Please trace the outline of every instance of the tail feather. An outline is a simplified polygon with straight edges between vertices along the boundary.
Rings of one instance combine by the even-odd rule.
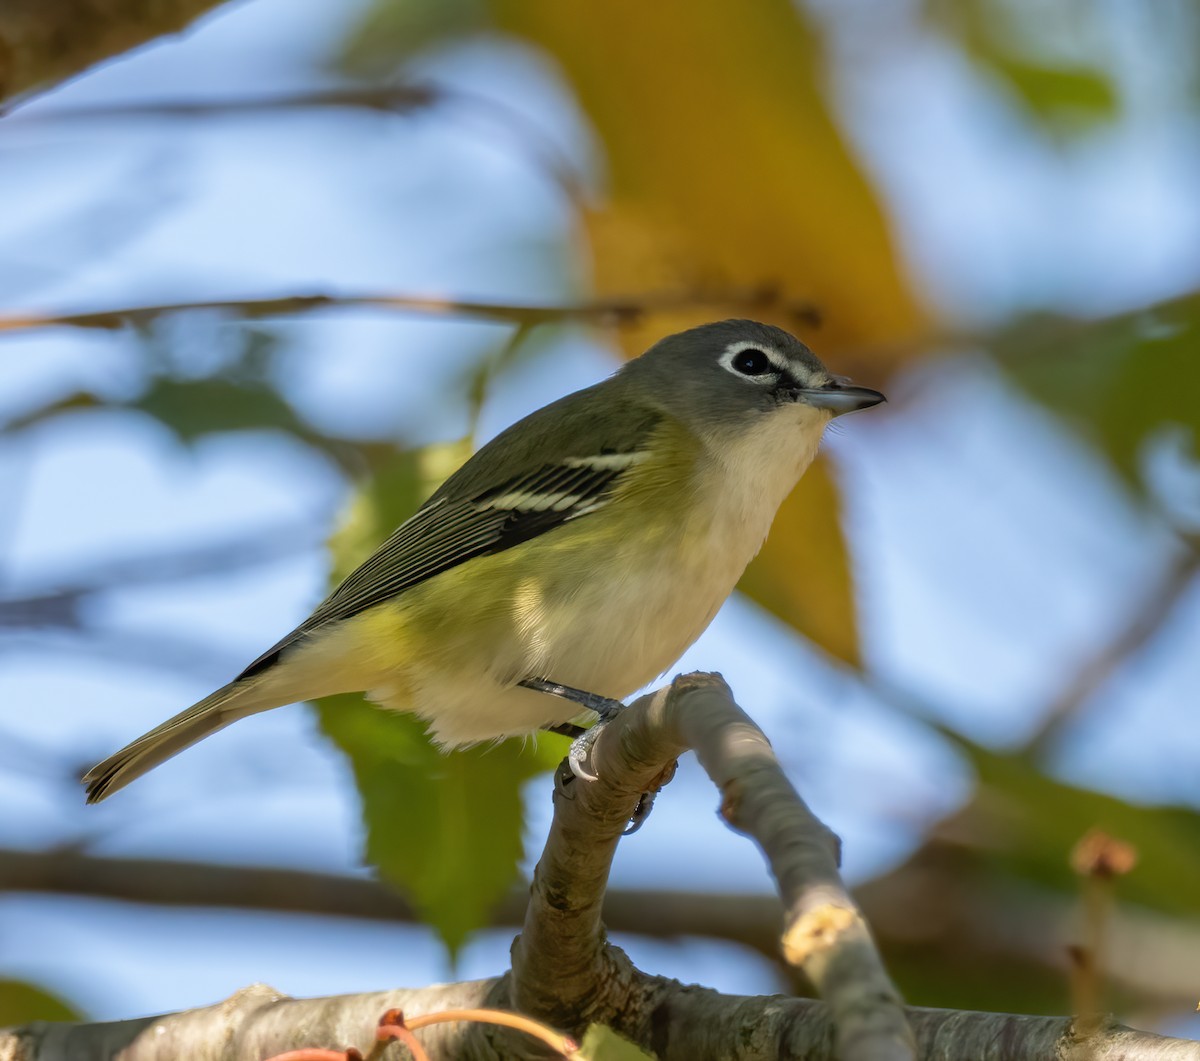
[[[254,696],[254,684],[235,680],[137,739],[96,766],[84,776],[83,783],[87,786],[86,801],[90,804],[100,801],[193,744],[239,719],[287,702],[272,698],[268,700]]]

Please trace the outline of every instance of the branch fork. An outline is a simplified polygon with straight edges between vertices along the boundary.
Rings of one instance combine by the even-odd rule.
[[[611,861],[621,835],[643,792],[655,791],[669,778],[678,756],[691,748],[721,793],[720,814],[731,827],[755,840],[767,859],[786,911],[781,947],[788,963],[803,971],[832,1011],[840,1057],[848,1060],[913,1058],[914,1046],[899,994],[891,984],[862,917],[838,874],[838,839],[806,806],[785,776],[765,735],[734,701],[730,689],[719,675],[698,673],[679,676],[670,685],[639,699],[608,723],[592,748],[591,759],[598,781],[572,783],[571,799],[557,799],[553,824],[534,878],[524,929],[513,948],[512,998],[518,1009],[578,1031],[581,1016],[606,1023],[627,1004],[618,994],[628,988],[604,944],[601,911]]]
[[[720,676],[692,673],[637,701],[610,722],[591,750],[598,781],[573,781],[556,792],[552,827],[532,882],[523,930],[512,944],[512,971],[496,979],[299,1001],[257,984],[216,1006],[113,1024],[36,1024],[0,1034],[0,1061],[163,1061],[186,1056],[191,1061],[255,1061],[322,1043],[370,1056],[378,1047],[379,1013],[402,1010],[409,1033],[422,1027],[420,1047],[435,1061],[484,1061],[535,1056],[527,1036],[512,1028],[459,1020],[462,1011],[503,1010],[506,1024],[528,1017],[580,1040],[590,1023],[602,1023],[663,1061],[711,1058],[763,1061],[784,1057],[854,1061],[905,1061],[912,1058],[970,1057],[982,1061],[1077,1061],[1136,1057],[1142,1061],[1200,1061],[1200,1045],[1105,1024],[1084,1037],[1072,1019],[903,1008],[862,917],[837,873],[838,841],[795,793],[761,731],[740,709]],[[756,840],[777,883],[785,912],[779,943],[786,960],[807,976],[822,999],[731,996],[638,971],[623,952],[606,942],[601,913],[612,857],[642,793],[655,789],[678,756],[691,747],[720,791],[720,813],[730,826]]]

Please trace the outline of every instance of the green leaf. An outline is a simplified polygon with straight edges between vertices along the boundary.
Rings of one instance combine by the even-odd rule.
[[[651,1055],[645,1053],[632,1043],[620,1036],[609,1027],[599,1024],[592,1024],[587,1030],[580,1048],[580,1053],[590,1061],[649,1061]]]
[[[1103,72],[1082,67],[1056,67],[997,52],[986,57],[991,69],[1006,82],[1028,109],[1048,127],[1057,132],[1079,132],[1113,120],[1118,114],[1118,101],[1114,88]]]
[[[1191,807],[1138,805],[1046,775],[1044,764],[1025,752],[998,752],[942,729],[974,767],[977,787],[967,804],[930,829],[927,838],[901,865],[855,888],[891,971],[909,1003],[957,1008],[1049,1013],[1066,1011],[1072,1003],[1065,967],[1065,944],[1086,941],[1080,921],[1087,884],[1071,867],[1071,854],[1079,840],[1095,829],[1134,846],[1138,857],[1132,871],[1109,882],[1113,916],[1120,918],[1126,941],[1141,927],[1150,933],[1143,956],[1122,947],[1122,960],[1132,964],[1113,973],[1107,1005],[1128,1012],[1176,1005],[1190,991],[1185,981],[1173,986],[1157,967],[1174,922],[1190,938],[1197,930],[1196,896],[1200,894],[1200,813]]]
[[[373,708],[361,695],[342,695],[317,702],[320,726],[349,756],[362,800],[366,833],[365,856],[383,878],[407,896],[422,917],[435,928],[453,953],[471,932],[487,924],[492,908],[512,888],[523,852],[521,787],[530,778],[553,769],[565,752],[564,740],[548,734],[528,742],[510,741],[443,754],[432,745],[421,722],[411,716]],[[457,443],[397,454],[382,462],[350,507],[348,518],[334,537],[335,581],[345,576],[466,457],[465,443]]]
[[[159,378],[130,406],[154,417],[172,430],[181,441],[190,443],[207,434],[230,431],[273,428],[308,437],[309,433],[299,420],[291,406],[274,390],[262,383],[238,383],[221,377],[190,380]]]
[[[568,328],[561,324],[547,322],[536,326],[524,323],[511,330],[501,343],[467,368],[461,386],[467,395],[472,433],[477,430],[479,417],[493,381],[499,376],[519,364],[527,363],[555,351]]]
[[[979,67],[1003,83],[1046,131],[1058,134],[1079,133],[1116,118],[1120,102],[1107,69],[1107,55],[1096,55],[1091,63],[1074,58],[1056,59],[1046,44],[1056,36],[1069,38],[1073,49],[1087,39],[1101,39],[1104,35],[1078,23],[1082,20],[1104,18],[1103,13],[1089,12],[1085,5],[1077,5],[1073,12],[1059,9],[1051,23],[1022,18],[1017,6],[1005,0],[926,0],[925,13],[931,24],[955,39]]]
[[[1145,310],[1092,323],[1045,317],[1028,321],[1001,337],[993,346],[1002,364],[1028,393],[1061,416],[1108,457],[1125,481],[1138,490],[1146,488],[1141,467],[1149,445],[1172,427],[1183,428],[1190,437],[1190,458],[1195,461],[1200,454],[1200,297],[1195,294]]]
[[[283,431],[324,452],[353,472],[373,457],[371,444],[357,445],[323,434],[305,423],[275,385],[272,369],[283,341],[275,332],[260,326],[239,326],[235,331],[223,326],[218,334],[225,344],[207,376],[190,376],[180,370],[187,365],[188,346],[162,322],[156,322],[144,332],[143,345],[152,375],[140,397],[118,407],[143,411],[170,429],[185,445],[212,434],[252,430]]]
[[[153,417],[172,431],[180,443],[191,444],[206,436],[227,432],[258,430],[274,430],[284,432],[325,453],[349,471],[358,471],[365,462],[371,462],[375,447],[369,444],[356,445],[322,434],[304,423],[289,403],[269,384],[254,380],[242,380],[218,376],[198,379],[156,378],[138,399],[121,407],[141,411]]]
[[[83,1014],[58,996],[44,989],[25,982],[11,979],[0,979],[0,1027],[14,1027],[34,1021],[73,1021],[82,1019]]]
[[[452,37],[479,29],[486,13],[482,0],[375,0],[343,46],[337,60],[338,68],[357,76],[378,77],[392,73],[398,65],[416,53]]]
[[[512,889],[523,853],[521,783],[554,767],[566,750],[563,739],[547,735],[527,744],[511,741],[442,754],[426,738],[423,724],[413,717],[373,708],[359,695],[344,695],[317,702],[321,728],[349,755],[362,801],[366,833],[365,856],[386,881],[399,889],[454,953],[472,932],[487,924],[494,906]]]

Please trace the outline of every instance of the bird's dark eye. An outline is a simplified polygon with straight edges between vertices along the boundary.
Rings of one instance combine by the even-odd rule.
[[[736,371],[747,376],[758,376],[773,371],[774,367],[769,357],[763,350],[755,348],[748,348],[740,351],[733,358],[731,364]]]

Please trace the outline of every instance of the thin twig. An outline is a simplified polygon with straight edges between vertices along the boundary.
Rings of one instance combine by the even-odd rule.
[[[46,850],[0,849],[0,894],[14,892],[80,896],[155,905],[237,909],[404,924],[419,923],[417,913],[398,894],[376,880],[344,874],[252,865],[222,865],[193,861],[95,855],[82,843]],[[1075,913],[1073,903],[1056,891],[1012,896],[964,887],[958,849],[948,850],[934,841],[906,863],[855,890],[877,935],[884,943],[912,951],[914,921],[924,916],[911,908],[910,896],[919,894],[922,909],[938,913],[920,935],[925,960],[955,963],[972,953],[989,952],[1031,975],[1060,975],[1062,951],[1055,945],[1056,929]],[[608,930],[668,940],[692,936],[730,941],[782,964],[778,928],[783,910],[776,894],[743,892],[723,893],[609,886],[601,913]],[[1170,917],[1127,904],[1114,910],[1108,975],[1143,1006],[1165,1009],[1187,1003],[1192,954],[1200,953],[1200,921]],[[76,765],[67,750],[55,759],[44,749],[22,748],[11,733],[0,733],[0,767],[10,771],[17,765],[44,778],[67,778]],[[523,885],[509,893],[492,912],[492,927],[518,926],[525,916],[529,891]]]
[[[1102,1029],[1106,1021],[1103,999],[1105,994],[1104,971],[1108,966],[1112,916],[1116,908],[1114,887],[1116,878],[1127,874],[1136,865],[1137,853],[1132,845],[1093,828],[1078,841],[1071,853],[1070,864],[1081,879],[1083,891],[1083,918],[1082,937],[1079,943],[1067,949],[1072,964],[1071,994],[1078,1032],[1085,1036]]]
[[[417,914],[401,896],[375,879],[271,866],[223,865],[195,861],[98,855],[73,847],[36,851],[0,847],[0,891],[79,895],[150,904],[259,910],[402,923],[418,922]],[[777,896],[765,893],[708,894],[664,889],[609,888],[604,899],[604,919],[613,930],[671,938],[687,935],[705,935],[747,945],[767,955],[779,958],[777,925],[781,910]],[[520,925],[529,899],[523,886],[509,894],[494,911],[491,924],[498,926]]]
[[[411,83],[403,85],[326,89],[302,92],[204,99],[148,100],[71,106],[42,106],[35,110],[17,109],[4,117],[5,128],[79,122],[90,124],[100,120],[156,119],[164,118],[175,120],[244,114],[274,113],[293,110],[364,109],[390,113],[403,113],[429,106],[442,97],[442,91],[432,84]]]
[[[1183,549],[1169,561],[1154,585],[1117,633],[1076,671],[1067,685],[1045,711],[1037,729],[1026,741],[1026,751],[1037,754],[1056,744],[1065,731],[1120,667],[1142,650],[1169,621],[1200,573],[1200,541],[1182,534]]]
[[[504,322],[528,327],[554,321],[579,320],[618,324],[631,322],[646,315],[689,308],[720,308],[739,311],[773,309],[814,327],[819,318],[811,303],[784,297],[776,288],[765,286],[750,289],[671,291],[558,306],[537,306],[395,294],[316,294],[258,298],[214,300],[120,307],[93,311],[52,313],[23,313],[0,316],[0,333],[15,333],[52,327],[68,327],[115,330],[131,325],[143,325],[164,316],[193,311],[222,311],[243,320],[292,316],[331,309],[373,308],[416,314]]]
[[[319,518],[314,518],[304,523],[264,525],[251,532],[212,542],[167,549],[144,550],[139,554],[100,560],[81,570],[58,572],[50,585],[47,579],[40,588],[36,585],[24,587],[21,596],[0,597],[0,626],[6,625],[5,613],[54,609],[58,601],[69,605],[86,596],[125,589],[132,586],[153,585],[234,572],[292,558],[321,546],[324,537]]]
[[[332,110],[361,110],[389,116],[408,116],[440,105],[456,121],[478,117],[504,132],[538,168],[548,174],[574,204],[582,204],[584,177],[552,139],[524,115],[499,100],[450,86],[430,83],[411,83],[398,85],[358,86],[248,97],[148,101],[68,107],[43,108],[33,112],[17,112],[15,122],[11,116],[5,124],[17,130],[24,125],[37,127],[45,124],[140,119],[194,120],[218,117],[270,115],[285,112]]]
[[[376,1042],[364,1061],[380,1061],[390,1042],[399,1040],[409,1051],[413,1061],[429,1061],[429,1057],[423,1046],[416,1037],[413,1030],[406,1022],[402,1011],[398,1009],[389,1009],[381,1018],[376,1030]]]
[[[413,1031],[432,1025],[465,1021],[491,1024],[521,1031],[537,1039],[568,1059],[578,1057],[578,1045],[574,1040],[535,1020],[510,1011],[486,1008],[464,1008],[429,1013],[406,1020],[406,1026]]]

